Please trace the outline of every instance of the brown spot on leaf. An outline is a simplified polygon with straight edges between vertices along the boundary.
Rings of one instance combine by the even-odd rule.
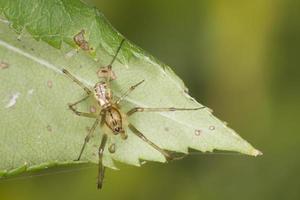
[[[48,88],[52,88],[53,86],[53,82],[50,80],[48,80],[47,83]]]
[[[163,129],[167,132],[170,130],[168,129],[170,128],[166,127]]]
[[[202,131],[200,129],[196,129],[194,133],[196,136],[200,136]]]
[[[0,64],[0,69],[7,69],[9,66],[9,64],[3,61],[1,61]]]
[[[211,125],[210,127],[209,125],[209,130],[215,130],[215,126]]]

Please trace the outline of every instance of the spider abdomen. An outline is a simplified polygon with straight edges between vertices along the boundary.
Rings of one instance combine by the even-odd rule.
[[[124,132],[122,124],[122,118],[121,114],[118,110],[117,108],[111,107],[110,108],[106,110],[105,115],[105,122],[107,126],[111,129],[114,134],[124,133],[122,132]]]

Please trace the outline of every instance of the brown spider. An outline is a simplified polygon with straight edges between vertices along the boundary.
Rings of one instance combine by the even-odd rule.
[[[86,145],[89,141],[97,126],[100,125],[101,130],[105,130],[103,128],[109,129],[111,133],[104,132],[102,137],[101,142],[98,153],[99,158],[98,171],[98,189],[101,189],[103,181],[105,168],[102,163],[103,154],[104,150],[109,134],[120,135],[122,139],[126,140],[128,136],[124,128],[126,126],[137,136],[150,145],[155,149],[161,153],[166,159],[168,161],[173,159],[173,156],[166,150],[162,149],[152,142],[146,138],[144,134],[138,130],[135,126],[127,121],[128,117],[138,112],[155,112],[178,111],[197,110],[205,107],[193,108],[176,108],[172,107],[168,108],[147,108],[137,107],[133,108],[126,113],[124,113],[119,109],[121,101],[128,95],[138,86],[144,82],[143,80],[136,84],[132,86],[124,93],[120,97],[116,99],[113,98],[113,94],[110,88],[109,89],[110,76],[107,76],[105,81],[101,81],[96,83],[92,90],[87,87],[69,72],[65,68],[61,71],[65,74],[82,88],[88,95],[73,104],[69,104],[69,107],[76,115],[96,119],[92,127],[89,131],[85,138],[84,143],[82,147],[79,155],[77,161],[80,160],[82,154]],[[94,112],[89,113],[77,111],[74,106],[78,104],[89,98],[89,97],[93,97],[97,102],[100,109],[99,112],[94,113]],[[117,52],[108,68],[110,71],[113,62],[118,54],[120,47]]]

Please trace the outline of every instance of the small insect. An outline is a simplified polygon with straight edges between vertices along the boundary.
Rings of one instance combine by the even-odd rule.
[[[92,50],[89,46],[89,45],[84,36],[85,35],[85,31],[83,28],[80,32],[73,37],[74,42],[83,50],[87,51]]]
[[[118,98],[115,98],[109,86],[110,77],[108,76],[106,80],[97,82],[93,88],[91,89],[87,87],[73,75],[65,69],[62,69],[63,73],[67,75],[72,80],[86,92],[86,96],[78,101],[69,105],[69,107],[76,115],[96,119],[85,138],[77,160],[79,161],[86,146],[98,125],[102,131],[102,137],[99,148],[98,155],[99,159],[98,164],[98,189],[102,188],[103,181],[104,177],[105,167],[102,162],[104,150],[105,150],[108,137],[112,134],[115,135],[119,135],[124,141],[129,137],[125,130],[127,127],[138,137],[147,143],[162,154],[166,159],[168,161],[175,159],[169,152],[161,148],[152,142],[140,131],[132,124],[128,122],[127,118],[138,112],[157,112],[180,111],[186,111],[203,109],[205,107],[191,108],[177,108],[173,107],[167,108],[149,108],[135,107],[125,113],[120,108],[120,104],[124,99],[127,96],[140,85],[145,81],[143,80],[132,86]],[[95,99],[99,107],[98,111],[89,113],[76,110],[75,106],[91,97]],[[112,153],[116,151],[116,143],[108,149]],[[114,61],[119,51],[120,47],[113,59]],[[110,65],[110,70],[113,63],[112,61]],[[121,44],[122,46],[123,40]]]

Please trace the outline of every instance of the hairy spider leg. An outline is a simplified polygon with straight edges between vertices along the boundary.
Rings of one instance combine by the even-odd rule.
[[[77,160],[75,161],[79,161],[81,157],[86,145],[89,141],[93,134],[96,128],[99,123],[100,119],[99,121],[99,118],[97,118],[92,127],[89,131],[85,138],[84,143],[82,146],[80,153]]]
[[[127,96],[137,87],[145,81],[146,80],[143,80],[138,83],[132,86],[118,98],[115,102],[115,104],[118,104]]]
[[[111,78],[111,72],[112,74],[111,70],[112,72],[112,66],[116,59],[125,41],[124,37],[121,42],[112,60],[108,66],[106,66],[108,70],[109,76],[106,77],[106,81],[107,83],[110,82]]]
[[[108,68],[110,68],[111,70],[112,65],[116,59],[119,52],[122,46],[125,41],[125,39],[123,38],[119,45],[119,46],[111,62],[108,66]]]
[[[84,90],[88,95],[92,94],[92,91],[87,87],[80,81],[75,77],[68,71],[66,69],[62,69],[62,72],[66,75],[78,85],[83,89],[84,89]]]
[[[105,166],[103,164],[103,155],[106,143],[107,143],[107,135],[104,133],[101,140],[101,145],[100,143],[98,154],[99,158],[98,163],[99,161],[98,166],[98,189],[101,189],[102,187],[104,176],[105,170]]]
[[[205,108],[206,107],[192,108],[176,108],[172,107],[168,108],[146,108],[136,107],[127,112],[127,115],[128,117],[133,114],[137,112],[160,112],[177,111],[182,111],[197,110]],[[170,153],[163,149],[159,147],[151,141],[141,132],[134,126],[131,124],[128,125],[128,126],[131,131],[137,136],[150,145],[155,149],[159,151],[166,159],[168,161],[176,159],[176,158],[171,155]]]
[[[159,147],[151,141],[141,132],[133,125],[132,124],[128,124],[129,129],[137,136],[150,145],[155,149],[161,153],[166,159],[168,161],[173,160],[173,156],[165,150]]]
[[[165,108],[148,108],[136,107],[132,109],[127,112],[127,116],[131,116],[133,114],[137,112],[163,112],[182,111],[186,111],[197,110],[206,108],[206,107],[190,108],[177,108],[173,107]]]
[[[76,115],[81,116],[92,118],[97,118],[97,116],[93,113],[80,112],[75,109],[75,106],[80,103],[84,101],[89,98],[92,93],[93,92],[80,81],[69,72],[65,69],[62,69],[62,72],[66,75],[78,85],[82,88],[84,89],[84,90],[87,94],[88,95],[74,103],[70,104],[69,103],[69,107]]]
[[[70,110],[72,110],[76,115],[90,118],[97,118],[96,114],[94,113],[89,113],[77,111],[75,108],[76,105],[84,101],[91,96],[87,96],[83,98],[76,102],[72,104],[70,104],[68,105]]]

